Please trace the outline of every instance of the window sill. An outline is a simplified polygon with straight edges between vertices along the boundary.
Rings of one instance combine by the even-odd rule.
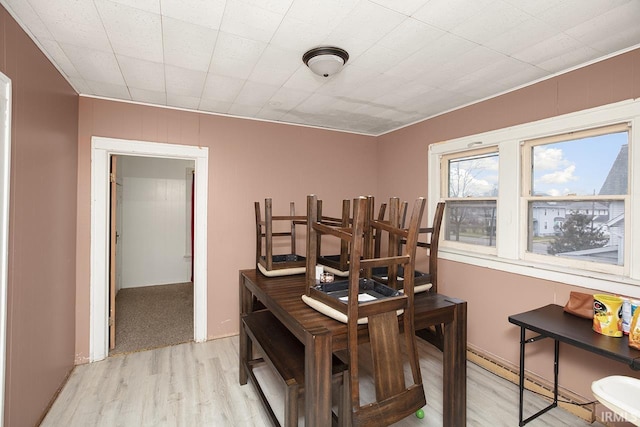
[[[442,259],[522,275],[600,291],[613,294],[628,296],[635,298],[640,297],[640,281],[620,276],[574,269],[527,261],[503,259],[493,255],[480,254],[446,248],[440,246],[438,256]]]

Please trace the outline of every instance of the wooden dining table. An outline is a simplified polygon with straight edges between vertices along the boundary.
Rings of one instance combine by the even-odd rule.
[[[307,306],[301,298],[305,291],[305,275],[266,277],[255,269],[248,269],[239,271],[239,290],[240,316],[252,312],[258,302],[272,312],[305,346],[305,425],[312,427],[326,427],[332,424],[331,382],[332,372],[331,365],[333,352],[347,349],[347,326]],[[440,324],[443,330],[443,426],[448,427],[466,426],[466,351],[467,329],[467,302],[436,293],[424,292],[416,294],[414,320],[416,331]],[[246,332],[240,328],[239,353],[240,360],[239,381],[242,386],[248,382],[247,372],[242,368],[243,361],[251,357],[252,348]]]

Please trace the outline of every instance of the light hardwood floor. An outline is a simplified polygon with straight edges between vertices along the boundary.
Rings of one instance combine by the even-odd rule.
[[[103,361],[76,367],[41,425],[47,427],[128,426],[269,426],[269,421],[251,384],[240,386],[238,382],[238,336],[196,344],[192,342],[159,349],[111,357]],[[481,427],[518,426],[518,387],[468,361],[467,425]],[[400,422],[395,426],[442,426],[442,354],[426,342],[418,340],[427,402],[424,420],[411,416]],[[599,423],[589,424],[558,407],[526,425],[531,427],[556,426],[603,426]],[[278,414],[283,412],[282,389],[265,366],[257,374]],[[532,414],[548,404],[543,399],[530,393],[526,393],[525,415]]]

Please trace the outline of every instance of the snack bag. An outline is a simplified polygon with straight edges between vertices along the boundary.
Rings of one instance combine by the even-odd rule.
[[[629,336],[629,346],[640,350],[640,323],[638,320],[640,316],[640,310],[636,309],[633,315],[630,327]]]
[[[622,299],[618,297],[604,294],[594,294],[594,307],[593,330],[603,335],[615,337],[623,337],[621,314],[622,316]]]

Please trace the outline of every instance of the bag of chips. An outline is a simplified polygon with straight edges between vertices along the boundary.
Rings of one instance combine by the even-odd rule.
[[[629,346],[640,350],[640,324],[639,320],[640,314],[640,309],[636,309],[634,312],[631,323],[629,333]]]
[[[604,294],[594,294],[594,305],[593,330],[606,336],[623,337],[621,313],[622,315],[622,305],[623,301],[620,297]]]

